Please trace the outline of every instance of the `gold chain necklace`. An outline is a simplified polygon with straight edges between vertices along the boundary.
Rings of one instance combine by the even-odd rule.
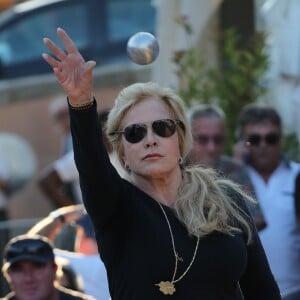
[[[198,236],[196,245],[192,259],[190,263],[186,269],[182,274],[182,275],[175,279],[176,273],[177,273],[178,261],[181,260],[176,250],[175,245],[174,238],[171,226],[168,218],[165,211],[160,203],[160,202],[157,201],[163,213],[169,228],[170,233],[171,237],[173,251],[175,259],[175,265],[173,275],[171,280],[169,281],[162,281],[159,283],[154,285],[159,287],[159,289],[163,294],[168,295],[174,295],[172,294],[176,291],[175,287],[175,283],[179,282],[188,272],[190,269],[195,259],[198,248],[200,238]]]

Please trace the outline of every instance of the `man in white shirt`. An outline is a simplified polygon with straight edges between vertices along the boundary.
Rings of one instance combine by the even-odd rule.
[[[244,146],[247,168],[267,224],[266,228],[259,232],[260,237],[270,264],[274,276],[278,283],[282,295],[286,294],[290,291],[300,288],[300,226],[297,220],[297,216],[294,193],[295,193],[295,178],[300,169],[300,164],[286,159],[282,153],[282,146],[283,142],[281,118],[274,108],[253,104],[244,108],[240,114],[238,128]]]

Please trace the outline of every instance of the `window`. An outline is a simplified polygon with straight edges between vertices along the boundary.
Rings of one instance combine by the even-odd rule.
[[[0,34],[0,55],[2,64],[6,66],[11,64],[20,63],[24,61],[29,61],[41,56],[41,53],[47,51],[43,44],[42,39],[45,35],[57,41],[56,32],[56,27],[61,27],[66,29],[79,48],[86,46],[88,43],[88,18],[86,8],[81,3],[73,3],[76,5],[70,5],[61,7],[56,6],[49,10],[38,10],[33,14],[29,14],[17,20],[13,25],[4,30]],[[72,23],[72,27],[68,25]],[[76,22],[71,21],[76,20]]]
[[[118,42],[128,38],[132,35],[137,32],[142,31],[152,32],[155,27],[156,18],[155,9],[152,5],[150,0],[112,0],[108,2],[108,13],[107,17],[109,34],[108,35],[111,42]]]

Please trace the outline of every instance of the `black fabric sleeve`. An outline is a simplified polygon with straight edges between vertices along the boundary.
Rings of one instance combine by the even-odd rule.
[[[263,248],[258,235],[257,232],[253,232],[253,235],[251,244],[247,246],[247,264],[246,269],[240,281],[241,290],[244,296],[245,300],[261,300],[270,299],[274,300],[281,299],[279,289],[271,271]]]
[[[240,287],[245,300],[264,300],[268,299],[273,300],[277,300],[281,299],[280,292],[272,273],[264,250],[262,245],[253,220],[246,201],[247,201],[242,195],[235,191],[231,190],[229,194],[245,215],[250,225],[252,234],[251,241],[246,245],[247,249],[247,263],[246,268],[240,280]],[[245,237],[245,243],[247,240]]]
[[[79,172],[81,189],[84,203],[87,211],[91,217],[96,229],[101,229],[109,220],[113,215],[118,206],[118,202],[119,196],[122,192],[122,180],[110,161],[102,139],[102,131],[98,116],[96,102],[95,100],[93,106],[89,108],[81,110],[77,110],[69,107],[70,114],[71,130],[73,142],[75,163]]]

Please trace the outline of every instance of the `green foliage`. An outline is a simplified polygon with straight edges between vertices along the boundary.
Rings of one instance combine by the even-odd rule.
[[[179,79],[179,93],[183,100],[184,100],[187,107],[191,106],[193,101],[197,101],[202,100],[199,102],[205,103],[209,103],[211,99],[212,95],[212,84],[211,79],[208,75],[208,71],[204,62],[201,56],[195,48],[184,51],[180,51],[176,52],[173,61],[176,62],[178,68],[176,73]]]
[[[229,29],[223,32],[223,46],[221,49],[221,58],[220,69],[210,71],[210,77],[213,81],[214,91],[219,100],[219,104],[225,112],[227,119],[227,123],[229,134],[229,140],[230,144],[234,143],[235,137],[235,130],[237,122],[237,118],[241,109],[246,105],[257,101],[266,91],[265,87],[261,84],[261,80],[268,66],[268,59],[264,49],[264,35],[260,33],[254,33],[245,46],[240,46],[240,38],[234,29]]]
[[[283,149],[288,158],[295,161],[300,162],[300,145],[299,143],[296,135],[292,133],[293,134],[288,134],[284,136],[284,142]]]
[[[219,62],[219,68],[211,68],[205,62],[205,58],[201,52],[195,47],[191,47],[186,50],[176,52],[173,58],[177,68],[176,73],[179,80],[179,93],[186,103],[187,107],[191,106],[193,102],[208,103],[217,103],[224,110],[228,124],[228,149],[230,149],[235,141],[235,130],[237,122],[237,118],[241,108],[250,103],[257,101],[258,98],[264,94],[265,89],[261,82],[262,77],[268,66],[268,58],[265,52],[265,36],[261,33],[254,33],[243,45],[240,37],[234,29],[227,29],[222,32]],[[187,17],[179,17],[176,21],[184,30],[188,38],[193,32],[192,27],[189,23]]]

